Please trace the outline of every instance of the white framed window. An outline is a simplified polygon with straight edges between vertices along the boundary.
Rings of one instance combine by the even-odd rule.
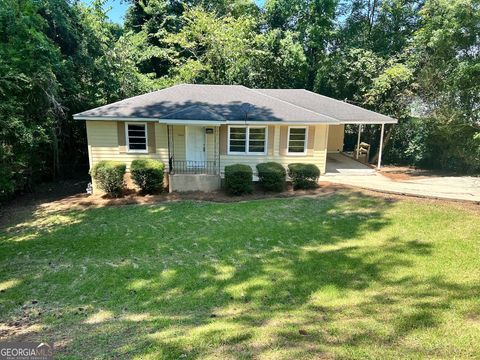
[[[229,126],[228,131],[228,154],[237,154],[254,155],[256,154],[265,155],[267,151],[267,140],[268,130],[266,126]]]
[[[288,136],[287,155],[306,155],[307,151],[308,128],[304,126],[293,126],[288,128]]]
[[[128,152],[143,153],[148,153],[147,134],[147,123],[126,123],[125,127],[126,135],[126,143]]]

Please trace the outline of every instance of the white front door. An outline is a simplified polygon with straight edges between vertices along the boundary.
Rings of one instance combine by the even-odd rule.
[[[205,161],[205,131],[204,127],[194,126],[186,126],[186,161]]]

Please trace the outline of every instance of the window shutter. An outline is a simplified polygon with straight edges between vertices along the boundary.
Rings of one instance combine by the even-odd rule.
[[[268,126],[268,148],[267,155],[269,156],[273,156],[274,150],[274,142],[275,130],[275,126]]]
[[[228,130],[226,125],[222,125],[220,126],[219,139],[219,143],[220,147],[219,152],[220,150],[220,155],[226,155],[227,153],[227,146],[228,136],[227,132]]]
[[[287,154],[288,138],[288,127],[286,126],[281,126],[280,129],[280,146],[279,151],[280,155],[285,155]]]
[[[117,121],[117,133],[118,139],[119,153],[126,153],[127,151],[126,147],[125,122],[119,121]]]
[[[307,149],[307,155],[309,156],[313,156],[314,154],[314,147],[315,133],[316,127],[314,126],[309,126],[308,129]]]
[[[156,147],[155,128],[155,122],[148,122],[147,125],[148,146],[148,152],[151,153],[156,153]]]

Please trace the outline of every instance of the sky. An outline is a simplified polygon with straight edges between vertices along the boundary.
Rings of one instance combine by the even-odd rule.
[[[110,9],[107,15],[110,19],[112,21],[119,24],[123,24],[124,16],[129,5],[126,0],[108,0],[105,6]],[[263,6],[265,0],[254,0],[259,6]],[[92,1],[88,0],[81,0],[85,3],[89,4]]]

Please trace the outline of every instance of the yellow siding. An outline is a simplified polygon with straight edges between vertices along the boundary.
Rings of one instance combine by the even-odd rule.
[[[334,152],[343,151],[344,141],[344,125],[331,125],[329,126],[328,135],[328,146],[327,148],[328,152]]]
[[[174,126],[173,127],[173,150],[174,148],[173,155],[175,159],[176,160],[184,160],[186,159],[185,136],[185,126],[181,125],[176,125]]]
[[[212,134],[206,134],[206,143],[207,161],[215,161],[218,155],[218,148],[219,144],[218,139],[218,128],[213,127],[209,127],[209,128],[213,128],[214,133]]]
[[[280,155],[279,149],[280,143],[280,126],[275,126],[274,145],[274,156],[260,155],[220,155],[220,161],[221,171],[223,174],[225,166],[240,163],[250,165],[256,174],[256,164],[268,161],[274,161],[280,163],[286,167],[288,164],[296,162],[308,163],[312,163],[318,166],[322,174],[325,173],[326,164],[327,133],[328,127],[325,125],[319,125],[315,127],[314,148],[310,155],[301,156],[287,155]]]
[[[128,169],[132,160],[137,159],[150,158],[157,159],[168,165],[168,147],[166,125],[155,123],[156,147],[156,152],[147,154],[129,153],[121,153],[119,149],[117,126],[117,122],[113,121],[86,121],[87,135],[89,151],[89,161],[91,166],[102,160],[108,160],[121,161],[126,163]]]

